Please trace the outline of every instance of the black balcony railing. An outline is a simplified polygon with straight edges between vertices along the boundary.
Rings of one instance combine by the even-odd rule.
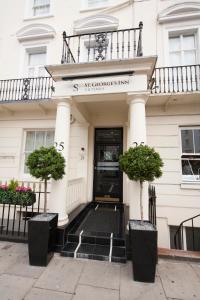
[[[141,21],[138,28],[126,29],[114,31],[110,31],[84,34],[69,36],[66,35],[66,32],[63,32],[63,48],[61,64],[70,63],[91,62],[108,60],[133,58],[138,56],[142,56],[142,32],[143,24]]]
[[[16,101],[31,100],[35,100],[50,99],[52,95],[54,89],[53,86],[53,79],[50,77],[37,77],[35,78],[26,78],[16,79],[0,80],[0,102],[7,101]]]
[[[151,91],[153,94],[168,93],[191,92],[200,91],[200,65],[185,65],[183,66],[163,67],[155,68],[155,69],[150,85]]]

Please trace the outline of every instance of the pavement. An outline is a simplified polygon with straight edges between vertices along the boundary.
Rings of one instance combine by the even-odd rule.
[[[121,264],[80,259],[65,258],[56,253],[47,267],[40,267],[30,266],[28,260],[28,252],[27,245],[7,242],[0,242],[0,300],[100,300],[196,300],[200,300],[200,264],[198,263],[176,261],[160,259],[158,264],[155,284],[134,282],[132,278],[132,266],[130,261],[126,264]]]

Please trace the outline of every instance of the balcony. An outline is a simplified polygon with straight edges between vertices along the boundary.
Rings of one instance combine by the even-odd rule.
[[[63,49],[62,53],[61,64],[82,63],[117,60],[133,58],[137,57],[142,56],[142,32],[143,24],[141,21],[138,28],[125,29],[121,30],[91,33],[77,35],[67,36],[65,31],[63,34]]]
[[[162,94],[185,93],[192,93],[199,92],[200,90],[200,65],[186,65],[182,66],[164,67],[155,68],[150,84],[149,88],[151,89],[151,93],[154,94]]]
[[[46,100],[51,98],[54,90],[53,83],[53,79],[50,77],[38,77],[36,78],[26,78],[16,79],[0,80],[0,102],[2,103],[13,102],[18,102],[36,100]]]

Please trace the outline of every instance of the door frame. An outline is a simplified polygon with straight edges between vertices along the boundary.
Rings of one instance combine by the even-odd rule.
[[[96,142],[96,131],[99,130],[106,130],[119,129],[121,132],[122,139],[121,142],[121,151],[123,154],[124,142],[124,128],[120,126],[121,127],[95,127],[94,130],[94,135],[93,152],[93,184],[92,201],[95,201],[95,183],[96,183],[95,169],[96,153],[96,144],[99,144],[97,143]],[[121,170],[120,192],[120,197],[119,201],[114,202],[114,201],[111,202],[116,203],[123,203],[123,174]],[[113,144],[116,144],[114,141]],[[102,143],[103,145],[103,142]],[[112,145],[112,142],[111,143]]]

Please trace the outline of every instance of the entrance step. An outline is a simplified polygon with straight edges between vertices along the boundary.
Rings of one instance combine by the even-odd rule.
[[[83,258],[97,260],[105,261],[109,261],[110,259],[110,254],[112,253],[111,257],[111,261],[114,262],[122,263],[126,263],[126,250],[125,246],[123,247],[116,246],[112,247],[112,252],[110,252],[110,246],[108,245],[91,244],[83,243],[78,247],[78,242],[76,243],[68,242],[64,247],[61,252],[62,257],[63,256],[70,257]],[[75,256],[75,253],[76,249],[77,251]]]
[[[73,221],[69,224],[63,239],[63,246],[61,250],[61,255],[70,257],[109,261],[125,263],[126,261],[126,245],[125,241],[126,237],[125,235],[124,208],[123,204],[102,203],[92,202],[85,207],[83,211],[77,215]]]

